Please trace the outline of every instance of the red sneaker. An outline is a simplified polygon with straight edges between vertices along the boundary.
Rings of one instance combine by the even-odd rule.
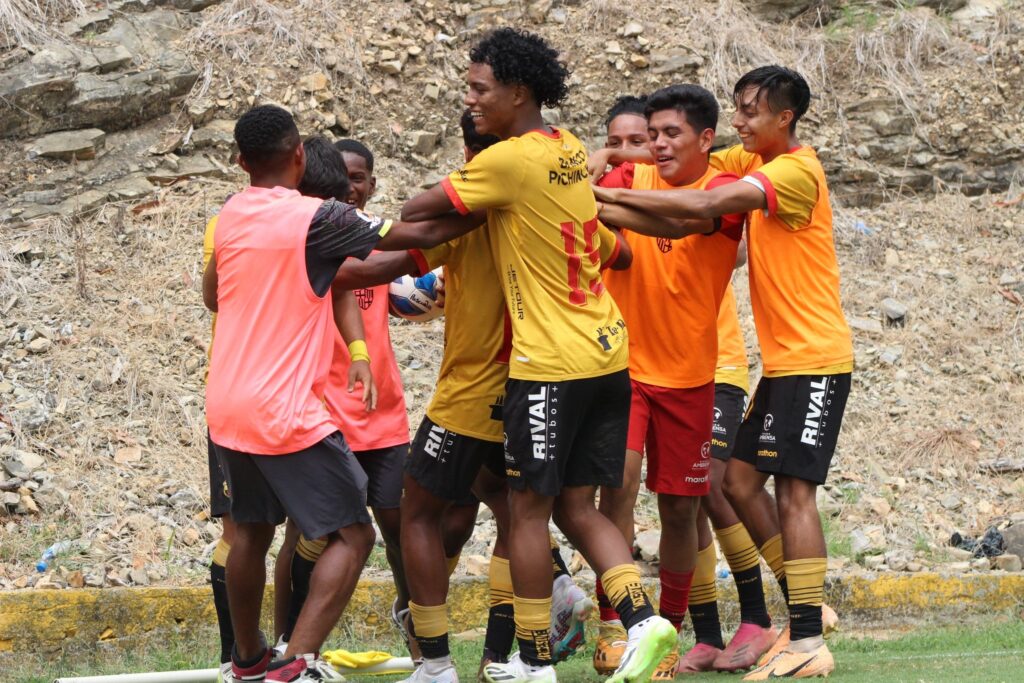
[[[757,663],[759,658],[775,643],[779,635],[773,627],[763,627],[750,623],[741,623],[740,627],[725,649],[718,655],[713,664],[713,670],[731,672],[749,669]]]
[[[679,662],[677,669],[677,675],[688,674],[712,671],[713,664],[716,658],[724,651],[716,647],[703,643],[698,643],[686,653]]]

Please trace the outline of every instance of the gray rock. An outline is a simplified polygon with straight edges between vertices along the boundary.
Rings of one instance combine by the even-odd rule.
[[[107,202],[107,192],[99,190],[88,190],[66,200],[56,207],[56,212],[65,216],[71,216],[89,213],[99,208]]]
[[[207,148],[234,149],[233,127],[235,122],[224,120],[215,120],[206,126],[195,131],[192,136],[191,142],[197,150]]]
[[[1018,572],[1022,571],[1022,562],[1021,557],[1015,554],[1005,554],[993,557],[993,568],[1009,572]]]
[[[886,347],[879,356],[879,360],[883,363],[890,366],[895,364],[899,361],[903,354],[903,350],[902,347]]]
[[[168,184],[184,178],[193,177],[217,177],[224,178],[229,177],[228,170],[205,157],[187,157],[181,159],[176,169],[161,168],[147,175],[147,181],[158,184]]]
[[[864,531],[858,529],[853,531],[850,535],[851,551],[853,555],[859,555],[870,549],[872,544],[870,539]]]
[[[962,506],[963,502],[959,496],[954,493],[948,493],[940,499],[940,503],[945,509],[952,510],[958,509]]]
[[[632,37],[641,35],[644,31],[643,25],[636,21],[628,22],[623,29],[623,37]]]
[[[981,557],[971,561],[969,564],[971,569],[978,570],[986,570],[990,568],[991,564],[989,559],[985,557]]]
[[[50,134],[38,139],[28,150],[29,159],[33,159],[38,157],[53,158],[68,161],[74,159],[85,160],[95,158],[97,151],[103,148],[105,144],[106,134],[101,130],[93,128],[83,130],[62,132]]]
[[[660,535],[660,531],[652,529],[643,531],[636,535],[635,540],[635,545],[639,550],[642,559],[650,562],[658,559],[659,555]]]
[[[42,354],[47,352],[52,346],[52,341],[44,337],[39,337],[30,342],[27,347],[30,352],[34,354]]]
[[[222,0],[171,0],[171,4],[176,8],[192,12],[196,12],[216,4]]]
[[[168,502],[172,507],[188,509],[191,508],[201,508],[204,504],[202,499],[195,492],[186,489],[177,492],[169,497]]]
[[[414,152],[426,156],[433,152],[437,145],[438,137],[436,133],[420,130],[409,132],[410,145]]]
[[[870,333],[881,333],[883,330],[881,323],[877,320],[852,317],[848,317],[848,323],[853,330]]]
[[[62,26],[62,31],[69,36],[75,36],[81,33],[88,32],[97,32],[106,29],[110,24],[112,20],[112,14],[110,10],[106,8],[102,8],[95,11],[85,13],[66,22]]]
[[[216,104],[213,100],[206,98],[200,98],[189,103],[187,111],[190,120],[193,126],[197,128],[202,126],[211,120],[216,113],[218,108]]]
[[[908,312],[907,306],[890,297],[885,299],[881,303],[881,309],[886,322],[890,325],[903,325]]]
[[[1017,523],[1006,528],[1001,531],[1004,542],[1004,553],[1016,555],[1020,557],[1024,557],[1024,523]]]
[[[150,584],[150,580],[149,576],[145,570],[140,568],[134,568],[128,572],[128,577],[132,583],[136,585],[147,586]]]
[[[128,128],[170,112],[171,89],[160,71],[150,70],[128,75],[99,75],[86,73],[80,74],[75,78],[76,93],[61,115],[57,116],[60,128],[75,127],[81,125],[90,125],[112,130]]]
[[[692,71],[703,64],[704,60],[702,56],[686,51],[677,51],[679,50],[665,53],[656,53],[651,55],[652,72],[656,74],[674,74],[684,72]]]
[[[144,174],[134,174],[117,181],[107,188],[108,192],[108,198],[111,201],[130,200],[138,199],[147,196],[153,192],[155,188],[145,177]]]
[[[32,452],[20,450],[14,450],[7,453],[8,463],[17,462],[28,474],[45,466],[46,462],[42,456]]]
[[[114,45],[112,46],[92,46],[78,51],[79,65],[79,71],[105,73],[115,71],[130,64],[133,60],[133,55],[123,45]]]
[[[912,134],[914,125],[912,117],[906,116],[895,116],[885,109],[878,109],[870,114],[868,122],[872,129],[880,136],[885,137],[900,135],[908,135]]]

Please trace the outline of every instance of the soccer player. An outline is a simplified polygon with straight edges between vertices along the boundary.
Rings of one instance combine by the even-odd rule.
[[[630,330],[630,375],[633,388],[626,459],[632,471],[623,479],[639,480],[641,455],[646,450],[648,460],[646,486],[657,494],[662,530],[660,549],[660,613],[679,629],[684,618],[698,550],[696,521],[700,498],[710,491],[710,456],[717,354],[717,323],[719,308],[732,274],[743,225],[743,215],[730,215],[716,223],[696,224],[690,227],[708,231],[679,239],[653,238],[627,230],[624,234],[634,251],[634,268],[606,276],[607,285],[621,309]],[[648,98],[645,110],[654,165],[622,164],[601,180],[603,184],[644,190],[676,188],[706,190],[736,181],[737,177],[711,169],[708,159],[718,117],[718,105],[712,93],[696,85],[674,85],[657,91]],[[636,490],[606,489],[615,518],[631,526]],[[679,657],[675,652],[663,661],[654,675],[656,680],[670,680],[675,676]]]
[[[369,288],[358,288],[353,292],[335,285],[332,292],[336,300],[352,300],[356,318],[366,331],[364,347],[356,348],[354,357],[340,339],[336,339],[333,364],[325,390],[326,404],[368,479],[367,501],[383,537],[397,592],[392,614],[397,622],[408,600],[399,544],[399,507],[402,495],[402,472],[409,446],[409,429],[403,388],[389,333],[387,284]],[[305,177],[298,190],[310,196],[333,197],[363,210],[377,185],[373,170],[373,154],[356,140],[342,140],[332,145],[325,138],[306,140],[307,160],[312,142],[325,158],[315,166],[319,176],[315,192],[304,191],[313,170],[308,160]],[[300,537],[297,544],[284,543],[277,560],[275,604],[288,615],[280,633],[279,646],[288,640],[309,588],[309,578],[326,541]],[[375,400],[365,405],[361,396],[351,391],[349,378],[350,368],[368,363],[372,371],[375,387]],[[351,357],[361,358],[353,364]]]
[[[485,681],[556,681],[550,638],[551,593],[548,524],[551,516],[600,576],[628,631],[628,646],[621,665],[610,681],[645,681],[676,640],[675,628],[655,614],[623,537],[593,505],[596,485],[620,485],[629,409],[627,331],[615,303],[606,292],[599,271],[597,208],[587,182],[586,152],[579,140],[566,130],[547,127],[541,115],[541,105],[555,106],[567,96],[567,72],[555,51],[536,35],[503,27],[491,33],[471,49],[465,100],[478,132],[502,139],[430,190],[415,197],[403,207],[403,219],[424,219],[446,214],[454,207],[461,213],[486,208],[495,261],[511,321],[512,345],[503,414],[506,466],[510,489],[511,531],[509,543],[518,652],[505,664],[494,663],[483,668]],[[414,586],[410,586],[414,602],[420,603]]]
[[[366,216],[347,204],[301,196],[296,189],[305,169],[305,154],[292,116],[276,106],[257,106],[242,116],[234,129],[240,164],[250,177],[250,185],[227,201],[218,218],[213,254],[204,274],[203,297],[207,307],[218,313],[217,338],[211,358],[206,405],[211,440],[232,494],[229,511],[237,530],[227,561],[226,582],[235,639],[228,681],[316,681],[331,673],[316,654],[347,603],[373,542],[374,533],[365,509],[366,479],[324,405],[323,392],[333,349],[329,289],[339,266],[347,257],[365,258],[374,246],[385,249],[435,246],[472,228],[481,218],[447,216],[437,221],[398,224]],[[258,628],[265,577],[264,560],[276,527],[287,515],[309,539],[327,537],[327,546],[313,574],[309,599],[299,617],[284,660],[271,665],[271,652]]]
[[[605,147],[609,149],[647,149],[649,142],[647,131],[647,121],[644,113],[647,97],[643,96],[624,95],[617,99],[607,113],[605,121],[606,133]]]
[[[829,194],[824,172],[814,150],[799,143],[795,127],[810,105],[810,90],[804,78],[794,70],[772,65],[750,71],[737,82],[732,95],[737,109],[732,121],[742,142],[721,154],[714,163],[743,177],[741,181],[707,192],[644,192],[596,189],[601,199],[668,217],[707,218],[734,212],[748,212],[748,243],[751,301],[765,370],[740,429],[723,486],[728,498],[773,570],[780,556],[790,616],[789,634],[784,633],[746,680],[826,675],[835,669],[833,658],[823,640],[822,600],[826,563],[826,547],[815,500],[816,487],[825,481],[834,451],[849,390],[853,363],[852,337],[841,308]],[[769,506],[761,493],[769,475],[775,478],[776,506]]]

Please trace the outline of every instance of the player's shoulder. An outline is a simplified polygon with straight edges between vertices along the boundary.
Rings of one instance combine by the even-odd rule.
[[[713,152],[710,160],[712,167],[739,175],[744,175],[751,172],[761,165],[762,161],[759,155],[744,150],[742,144],[736,144],[717,151]]]

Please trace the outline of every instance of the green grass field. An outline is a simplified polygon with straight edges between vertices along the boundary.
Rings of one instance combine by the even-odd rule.
[[[832,680],[844,683],[928,683],[940,681],[1006,683],[1024,680],[1024,622],[1002,618],[998,622],[985,626],[954,628],[922,628],[909,633],[862,636],[839,635],[828,641],[838,666]],[[207,668],[213,664],[215,636],[212,632],[201,641],[183,640],[164,644],[162,649],[136,649],[128,653],[94,653],[85,658],[48,658],[33,656],[3,663],[0,678],[4,683],[49,683],[59,676],[83,676],[148,671]],[[559,680],[575,683],[595,683],[604,680],[590,669],[589,653],[576,656],[558,666]],[[452,643],[461,679],[467,683],[475,680],[481,643],[477,641]],[[707,674],[686,678],[693,681],[714,681],[739,680],[740,676],[728,677],[722,674]],[[395,653],[402,652],[397,641],[362,646],[368,649],[385,648]],[[350,681],[381,682],[400,680],[397,676],[378,677],[349,677]]]

